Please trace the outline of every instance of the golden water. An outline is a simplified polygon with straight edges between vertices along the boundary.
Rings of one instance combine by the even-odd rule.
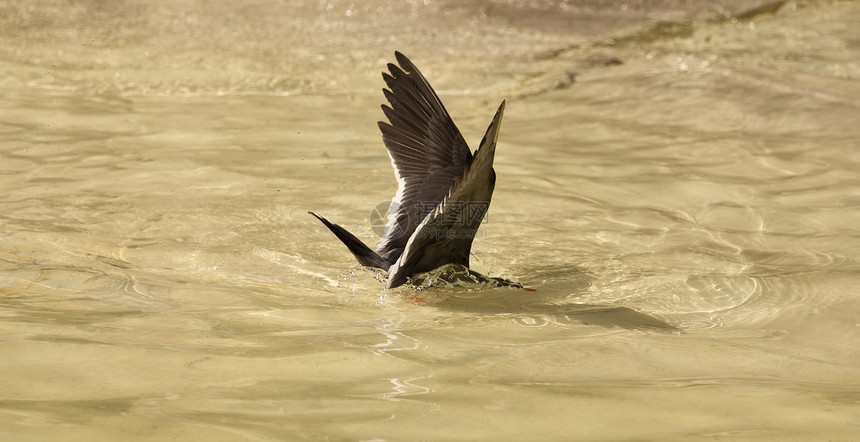
[[[552,3],[408,2],[403,4],[154,2],[145,4],[47,1],[32,5],[0,3],[0,440],[657,440],[854,440],[860,432],[860,206],[860,9],[856,2],[798,2],[750,15],[688,3],[655,12],[614,2]],[[473,266],[483,273],[518,280],[534,290],[401,287],[387,291],[371,272],[358,269],[346,249],[306,211],[314,210],[375,244],[370,211],[393,196],[396,184],[377,129],[383,70],[396,48],[407,54],[434,84],[469,143],[475,147],[501,99],[508,99],[496,160],[497,182],[493,203],[473,250]],[[651,25],[668,18],[674,26]]]

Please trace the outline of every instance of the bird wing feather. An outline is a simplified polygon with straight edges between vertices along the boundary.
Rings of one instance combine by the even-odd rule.
[[[495,150],[505,105],[503,101],[494,117],[471,162],[455,180],[447,193],[436,207],[427,214],[409,237],[402,254],[390,267],[386,287],[390,288],[402,285],[410,275],[431,270],[445,264],[454,263],[468,267],[471,245],[475,235],[488,209],[495,183],[495,174],[493,164]]]
[[[382,237],[376,247],[376,253],[390,264],[398,259],[418,225],[443,199],[455,181],[473,160],[467,144],[436,93],[421,73],[409,59],[397,51],[395,55],[399,66],[388,64],[389,73],[382,73],[388,89],[382,90],[390,105],[382,105],[383,111],[389,121],[379,123],[384,143],[388,151],[398,184],[398,188],[389,210],[389,217]]]

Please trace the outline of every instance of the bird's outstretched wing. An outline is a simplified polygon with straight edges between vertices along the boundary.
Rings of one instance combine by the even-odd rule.
[[[472,160],[455,180],[450,189],[436,208],[429,212],[408,239],[402,254],[389,269],[386,287],[390,288],[402,285],[410,275],[431,270],[445,264],[453,263],[468,267],[471,245],[475,235],[488,209],[495,183],[495,173],[493,167],[495,149],[505,105],[503,100]]]
[[[383,91],[391,107],[383,104],[382,108],[389,122],[378,122],[398,183],[398,188],[389,210],[389,218],[383,235],[376,247],[376,253],[390,265],[398,259],[416,228],[428,214],[435,209],[449,191],[454,182],[472,162],[472,156],[464,139],[431,86],[411,61],[401,53],[394,52],[399,66],[388,64],[389,73],[382,73],[388,88]]]
[[[308,212],[320,221],[345,244],[350,251],[359,262],[363,266],[379,268],[385,270],[389,268],[390,264],[386,262],[372,250],[356,237],[339,225],[331,223],[326,219],[312,212]]]

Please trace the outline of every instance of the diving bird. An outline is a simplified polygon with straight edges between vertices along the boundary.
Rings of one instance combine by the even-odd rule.
[[[389,72],[381,74],[388,88],[382,90],[390,105],[381,105],[388,122],[378,123],[399,186],[392,201],[383,235],[374,251],[344,228],[309,211],[343,242],[361,265],[387,270],[386,289],[400,286],[412,275],[427,272],[447,264],[457,264],[468,268],[471,245],[490,204],[496,178],[493,166],[494,155],[505,103],[501,103],[477,150],[473,153],[430,84],[412,62],[400,52],[395,52],[397,64],[387,64]]]

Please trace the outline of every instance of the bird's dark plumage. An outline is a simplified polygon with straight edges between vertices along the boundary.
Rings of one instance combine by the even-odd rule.
[[[345,244],[362,265],[389,270],[386,287],[395,287],[404,283],[407,277],[450,263],[468,266],[471,243],[489,206],[495,182],[493,163],[495,147],[505,103],[501,105],[474,156],[441,101],[425,78],[410,60],[400,53],[394,52],[399,65],[388,64],[389,73],[382,74],[388,88],[382,91],[390,104],[381,107],[389,121],[378,124],[398,182],[398,189],[393,199],[384,233],[374,251],[344,229],[313,213],[324,224]]]

